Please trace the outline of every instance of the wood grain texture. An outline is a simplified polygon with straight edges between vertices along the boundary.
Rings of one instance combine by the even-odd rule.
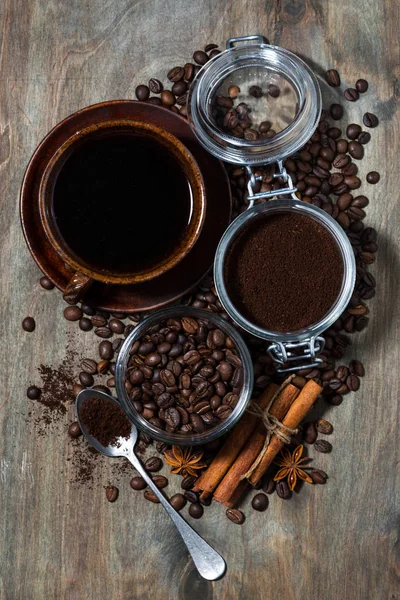
[[[317,0],[196,0],[91,0],[85,3],[80,0],[4,0],[0,4],[0,247],[1,330],[0,359],[0,598],[9,600],[78,599],[119,600],[247,600],[285,598],[292,600],[399,600],[399,397],[399,257],[397,247],[400,223],[398,204],[399,172],[399,4],[394,1],[344,0],[340,2]],[[366,190],[371,200],[366,221],[378,229],[380,249],[373,271],[378,281],[377,297],[372,301],[370,327],[358,336],[350,354],[364,361],[367,371],[360,393],[347,396],[341,407],[326,411],[334,426],[332,455],[318,456],[317,464],[331,475],[327,486],[305,488],[288,503],[273,497],[268,512],[258,514],[247,509],[247,523],[240,529],[225,518],[222,507],[215,503],[194,527],[227,558],[228,572],[221,581],[210,583],[198,579],[186,552],[158,505],[146,504],[140,494],[129,490],[129,475],[122,481],[119,501],[108,505],[101,484],[93,490],[69,485],[68,442],[64,433],[71,416],[60,426],[59,434],[36,439],[32,425],[24,419],[28,409],[25,386],[36,381],[38,364],[58,364],[64,359],[67,342],[81,355],[92,355],[96,342],[93,334],[77,333],[77,326],[62,320],[63,301],[60,293],[43,291],[38,284],[39,273],[25,245],[19,223],[17,196],[25,167],[36,145],[52,126],[76,109],[102,100],[134,97],[134,87],[154,75],[164,79],[167,68],[187,61],[194,50],[211,41],[223,44],[228,37],[257,32],[307,58],[320,74],[327,67],[339,67],[343,81],[352,85],[359,76],[370,80],[370,90],[358,103],[346,105],[349,120],[358,120],[366,109],[378,114],[380,121],[361,167],[362,176],[373,167],[382,172],[381,183]],[[19,324],[28,313],[37,319],[36,332],[27,335]],[[109,477],[106,465],[102,484],[107,485]]]

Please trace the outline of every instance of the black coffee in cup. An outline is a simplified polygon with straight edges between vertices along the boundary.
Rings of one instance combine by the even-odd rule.
[[[193,199],[191,185],[182,167],[169,150],[154,137],[130,132],[103,132],[94,134],[74,144],[56,179],[53,194],[53,215],[61,236],[72,251],[93,269],[121,273],[139,272],[157,265],[172,253],[185,236],[193,209],[192,203]]]

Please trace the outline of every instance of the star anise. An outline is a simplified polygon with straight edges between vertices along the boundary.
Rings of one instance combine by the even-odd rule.
[[[207,467],[207,463],[201,462],[204,453],[200,451],[192,451],[192,447],[185,448],[184,450],[178,446],[173,446],[171,450],[167,450],[164,454],[165,461],[172,467],[171,472],[175,474],[179,473],[184,476],[191,475],[196,477],[199,475],[198,471]]]
[[[302,457],[304,446],[299,444],[292,454],[290,452],[285,446],[281,451],[281,458],[275,461],[275,464],[282,467],[276,474],[273,481],[278,481],[287,478],[289,488],[292,492],[296,485],[298,478],[308,483],[313,483],[311,476],[303,470],[311,467],[304,467],[304,463],[309,460],[308,457]]]

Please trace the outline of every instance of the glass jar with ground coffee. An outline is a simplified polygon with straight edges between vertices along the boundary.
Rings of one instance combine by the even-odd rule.
[[[228,314],[244,329],[256,336],[271,341],[269,352],[278,364],[280,371],[297,370],[300,364],[306,366],[317,365],[322,361],[317,355],[322,351],[324,340],[321,336],[339,317],[349,303],[354,288],[356,271],[354,254],[344,230],[323,210],[296,199],[280,199],[256,206],[242,213],[229,227],[222,238],[217,251],[214,269],[215,283],[220,300]]]

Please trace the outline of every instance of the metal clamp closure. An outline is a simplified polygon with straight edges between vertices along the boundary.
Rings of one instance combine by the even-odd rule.
[[[268,353],[278,365],[277,372],[288,372],[295,371],[306,368],[318,367],[324,360],[316,355],[321,353],[325,345],[325,341],[323,337],[319,336],[302,341],[289,342],[285,343],[281,342],[273,342],[268,348]],[[295,363],[292,367],[290,363]]]
[[[262,176],[256,176],[253,171],[250,165],[245,166],[247,173],[249,179],[247,185],[248,192],[249,208],[252,207],[257,199],[273,198],[277,196],[288,195],[297,200],[298,199],[295,194],[298,189],[294,186],[291,178],[283,165],[283,160],[278,160],[278,172],[273,175],[273,179],[282,178],[287,187],[269,191],[261,192],[254,192],[254,189],[258,181],[262,180]]]
[[[235,43],[238,42],[257,41],[261,45],[270,43],[268,41],[268,40],[261,35],[251,35],[249,36],[237,37],[229,38],[226,43],[226,48],[228,49],[232,48]]]

